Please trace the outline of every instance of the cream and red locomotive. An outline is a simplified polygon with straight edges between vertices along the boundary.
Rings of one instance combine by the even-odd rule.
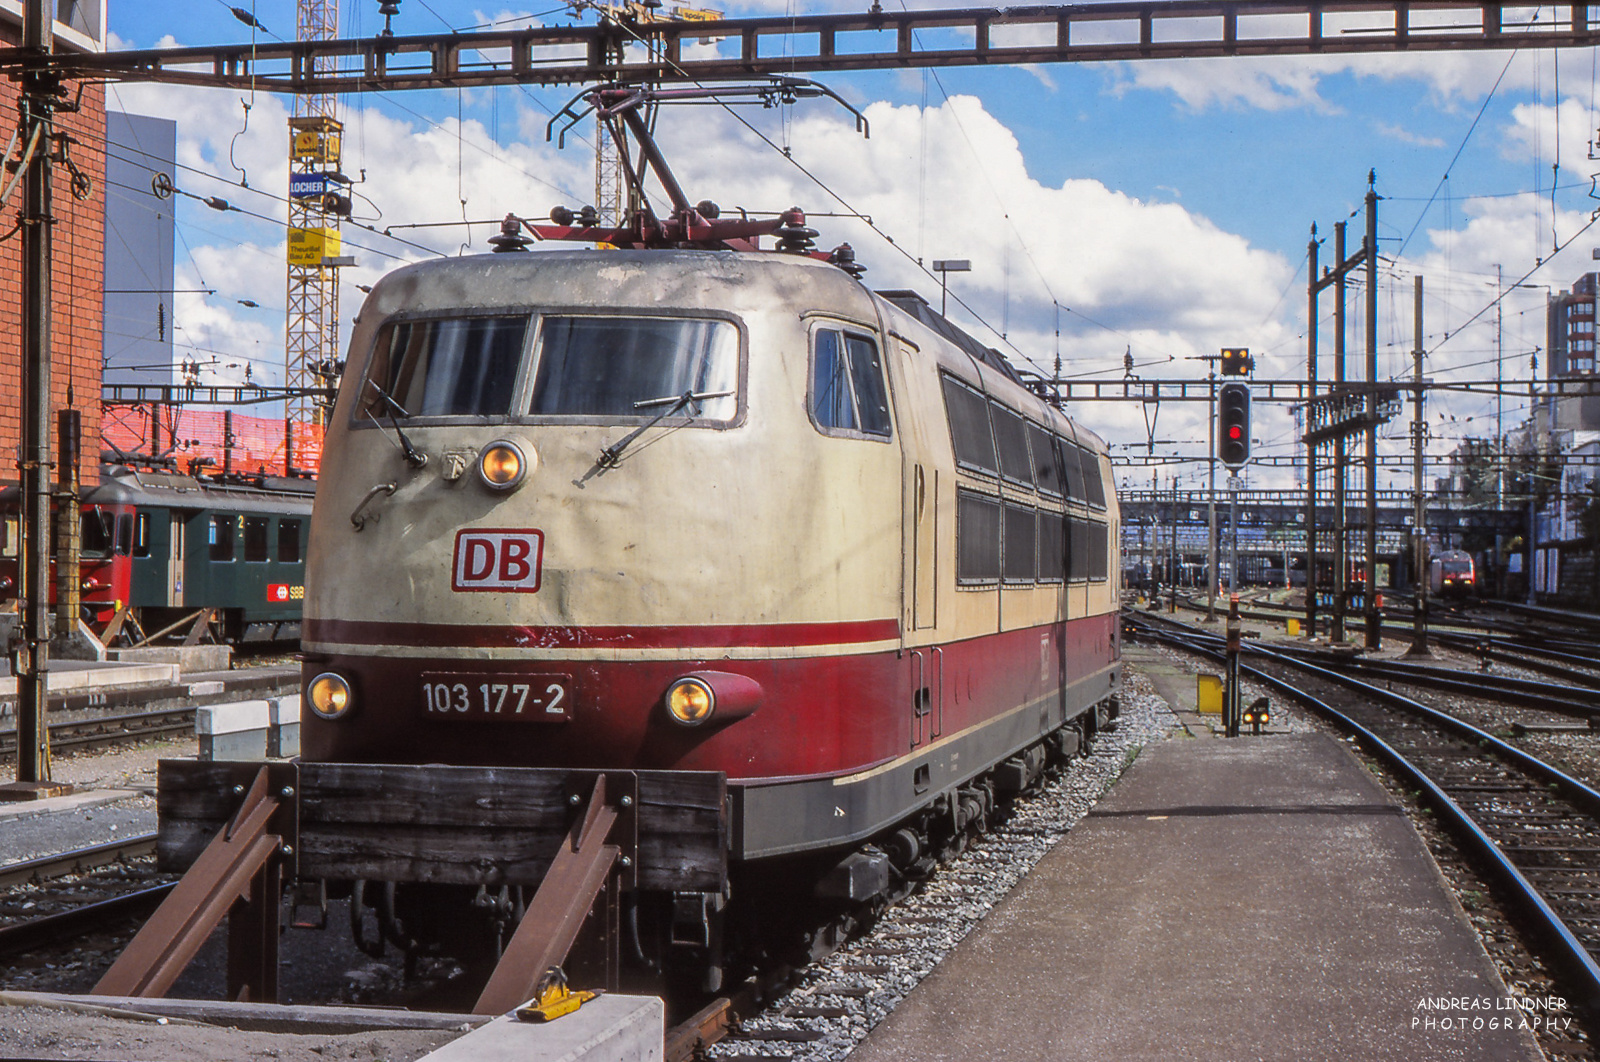
[[[1052,756],[1075,754],[1115,715],[1120,678],[1116,496],[1105,444],[1040,397],[1003,361],[909,293],[869,291],[848,253],[813,253],[803,215],[723,220],[670,185],[672,217],[637,212],[625,230],[509,222],[501,249],[520,250],[519,230],[600,240],[623,249],[502,253],[413,264],[381,279],[362,305],[328,432],[312,522],[302,636],[305,684],[294,869],[302,879],[362,880],[357,897],[379,896],[391,940],[451,947],[462,911],[489,910],[515,921],[517,888],[537,885],[596,775],[625,809],[624,955],[651,969],[686,963],[714,971],[757,932],[815,897],[864,900],[926,867],[929,855],[983,823],[999,790],[1024,788]],[[778,236],[778,250],[755,249],[762,233]]]

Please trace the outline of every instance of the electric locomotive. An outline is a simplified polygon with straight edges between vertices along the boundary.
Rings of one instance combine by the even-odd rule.
[[[386,937],[413,950],[463,950],[462,917],[477,912],[495,952],[553,865],[583,848],[602,799],[618,877],[604,921],[623,935],[622,956],[640,970],[700,969],[714,988],[727,955],[757,950],[760,928],[807,904],[869,901],[930,867],[931,856],[983,825],[1001,792],[1029,786],[1050,758],[1077,754],[1115,717],[1121,679],[1116,494],[1105,443],[1034,392],[1000,355],[963,333],[911,292],[871,292],[846,247],[817,252],[798,208],[773,219],[723,218],[663,177],[674,207],[666,220],[642,210],[614,229],[552,210],[551,226],[509,218],[494,254],[407,265],[374,285],[355,323],[344,379],[329,424],[311,528],[303,627],[302,758],[279,788],[295,803],[292,873],[377,908]],[[228,765],[163,765],[163,858],[181,864],[234,806]],[[620,132],[649,137],[629,89],[593,94]],[[526,252],[525,228],[543,237],[589,239],[618,249]]]

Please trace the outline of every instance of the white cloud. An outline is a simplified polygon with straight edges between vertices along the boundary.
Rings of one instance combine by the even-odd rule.
[[[1416,146],[1430,148],[1441,148],[1446,146],[1445,142],[1439,138],[1417,134],[1410,131],[1401,126],[1380,120],[1373,123],[1374,130],[1383,136]]]

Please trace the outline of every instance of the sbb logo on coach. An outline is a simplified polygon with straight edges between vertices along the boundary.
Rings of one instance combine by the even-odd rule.
[[[459,591],[538,592],[541,577],[543,533],[535,529],[464,529],[457,533],[454,553],[452,590]]]

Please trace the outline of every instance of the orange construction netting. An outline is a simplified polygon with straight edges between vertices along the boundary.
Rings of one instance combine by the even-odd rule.
[[[179,469],[188,469],[193,461],[210,461],[197,467],[213,472],[228,471],[288,476],[293,471],[315,475],[320,468],[324,428],[317,425],[289,424],[282,418],[255,417],[224,410],[199,410],[176,407],[142,405],[105,407],[101,433],[107,451],[142,458],[171,458]]]

